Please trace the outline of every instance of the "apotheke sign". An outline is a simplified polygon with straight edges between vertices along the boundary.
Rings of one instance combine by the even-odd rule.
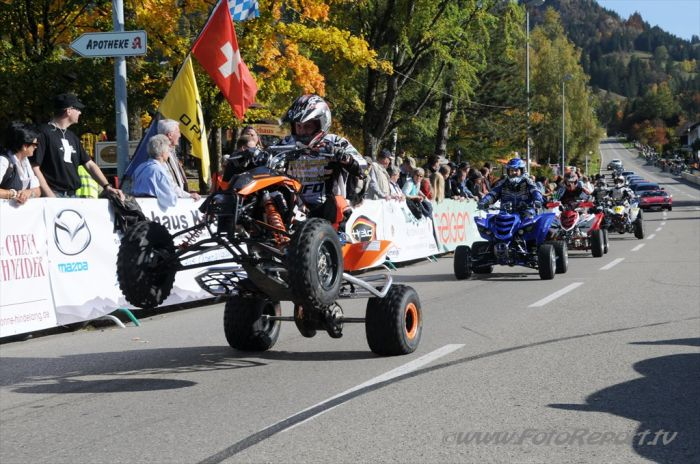
[[[139,31],[105,32],[85,33],[71,43],[70,47],[76,52],[82,56],[87,57],[106,57],[127,56],[144,55],[147,50],[147,35],[145,31],[139,29]]]

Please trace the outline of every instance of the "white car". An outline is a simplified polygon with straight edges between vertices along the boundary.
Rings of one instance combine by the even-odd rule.
[[[606,169],[611,170],[622,169],[622,161],[619,159],[612,159],[608,164]]]

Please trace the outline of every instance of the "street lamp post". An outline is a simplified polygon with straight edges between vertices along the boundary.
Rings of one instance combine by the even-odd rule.
[[[593,151],[589,151],[588,154],[587,158],[586,156],[585,171],[585,175],[587,176],[589,175],[588,168],[589,163],[589,159],[592,160]]]
[[[527,147],[526,154],[527,169],[530,170],[531,156],[531,146],[530,123],[530,75],[529,32],[530,28],[529,19],[529,15],[530,7],[534,7],[541,6],[545,0],[527,0],[524,2],[526,13],[526,99],[527,103],[526,114],[527,115],[526,128]]]
[[[570,74],[566,74],[562,79],[562,137],[561,160],[561,175],[563,176],[565,173],[565,160],[566,162],[565,153],[565,82],[572,79],[573,76]]]

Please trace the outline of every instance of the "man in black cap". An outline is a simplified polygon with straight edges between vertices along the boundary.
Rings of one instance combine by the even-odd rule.
[[[54,113],[50,121],[40,127],[40,134],[38,138],[38,146],[31,161],[33,169],[40,181],[43,196],[50,197],[76,197],[76,191],[81,187],[81,181],[78,172],[78,166],[83,165],[97,183],[104,189],[113,191],[123,198],[121,191],[113,188],[109,183],[100,168],[90,157],[81,144],[77,135],[68,129],[72,125],[77,123],[81,113],[85,106],[75,95],[68,93],[58,95],[54,99]]]

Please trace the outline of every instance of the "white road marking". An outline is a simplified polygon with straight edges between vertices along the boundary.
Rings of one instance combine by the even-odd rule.
[[[662,230],[662,227],[657,227],[659,228],[655,229],[655,232],[658,232]]]
[[[414,360],[378,376],[307,408],[273,425],[273,426],[283,422],[304,412],[323,405],[330,402],[335,399],[369,386],[386,381],[416,370],[424,366],[465,346],[464,344],[448,344]],[[283,432],[290,430],[327,412],[340,405],[336,405],[320,412],[305,419],[282,431]]]
[[[577,288],[584,284],[581,282],[575,282],[562,289],[557,291],[546,297],[528,306],[529,307],[539,307],[543,306],[556,299]]]
[[[652,234],[648,236],[647,239],[648,240],[650,240],[654,238],[656,234]]]
[[[667,211],[663,211],[662,213],[662,217],[665,218],[666,218],[668,213]]]
[[[624,260],[626,258],[618,258],[616,259],[604,266],[599,269],[600,270],[608,270],[610,269]]]
[[[660,226],[665,226],[666,225],[666,221],[664,221],[660,223]]]
[[[643,243],[641,244],[640,244],[636,246],[632,249],[630,250],[634,252],[639,250],[645,246],[645,244]]]

